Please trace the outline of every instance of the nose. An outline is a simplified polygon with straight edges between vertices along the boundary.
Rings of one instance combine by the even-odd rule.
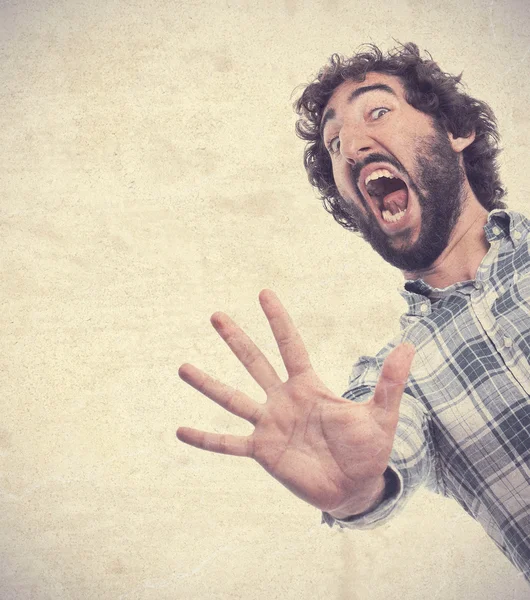
[[[348,162],[353,165],[363,159],[366,154],[374,151],[376,145],[374,141],[364,130],[357,128],[343,128],[339,136],[340,142],[340,149],[341,153]]]

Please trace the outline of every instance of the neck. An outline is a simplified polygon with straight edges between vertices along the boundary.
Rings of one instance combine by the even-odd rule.
[[[415,272],[402,271],[406,279],[422,279],[431,286],[437,288],[443,288],[459,282],[475,279],[478,267],[489,249],[489,245],[483,228],[487,221],[488,212],[480,203],[467,183],[467,191],[465,204],[459,219],[453,230],[447,247],[436,261],[427,269]]]

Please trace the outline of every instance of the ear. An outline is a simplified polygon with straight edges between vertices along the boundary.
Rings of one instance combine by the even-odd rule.
[[[472,144],[475,139],[475,131],[473,131],[466,137],[459,137],[455,138],[452,133],[449,132],[448,135],[450,143],[454,151],[458,153],[462,152],[465,148]]]

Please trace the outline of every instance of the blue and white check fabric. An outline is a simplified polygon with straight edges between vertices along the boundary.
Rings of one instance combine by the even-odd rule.
[[[412,493],[422,485],[444,496],[453,498],[481,524],[495,543],[530,582],[530,220],[515,211],[493,210],[484,228],[490,247],[478,269],[475,280],[461,282],[442,289],[432,288],[422,280],[407,281],[400,292],[408,304],[408,312],[401,317],[401,333],[374,357],[362,356],[354,366],[344,398],[354,401],[365,401],[373,394],[384,359],[397,344],[410,341],[417,350],[401,405],[399,422],[389,468],[397,479],[397,491],[374,510],[361,516],[338,520],[323,512],[321,521],[333,526],[368,529],[383,523],[400,511]]]

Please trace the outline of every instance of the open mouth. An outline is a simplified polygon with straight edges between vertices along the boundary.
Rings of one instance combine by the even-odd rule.
[[[364,182],[366,190],[372,199],[375,206],[379,208],[383,220],[388,223],[395,223],[401,220],[406,213],[408,202],[408,188],[404,181],[399,178],[386,169],[382,168],[376,170],[369,175]]]

